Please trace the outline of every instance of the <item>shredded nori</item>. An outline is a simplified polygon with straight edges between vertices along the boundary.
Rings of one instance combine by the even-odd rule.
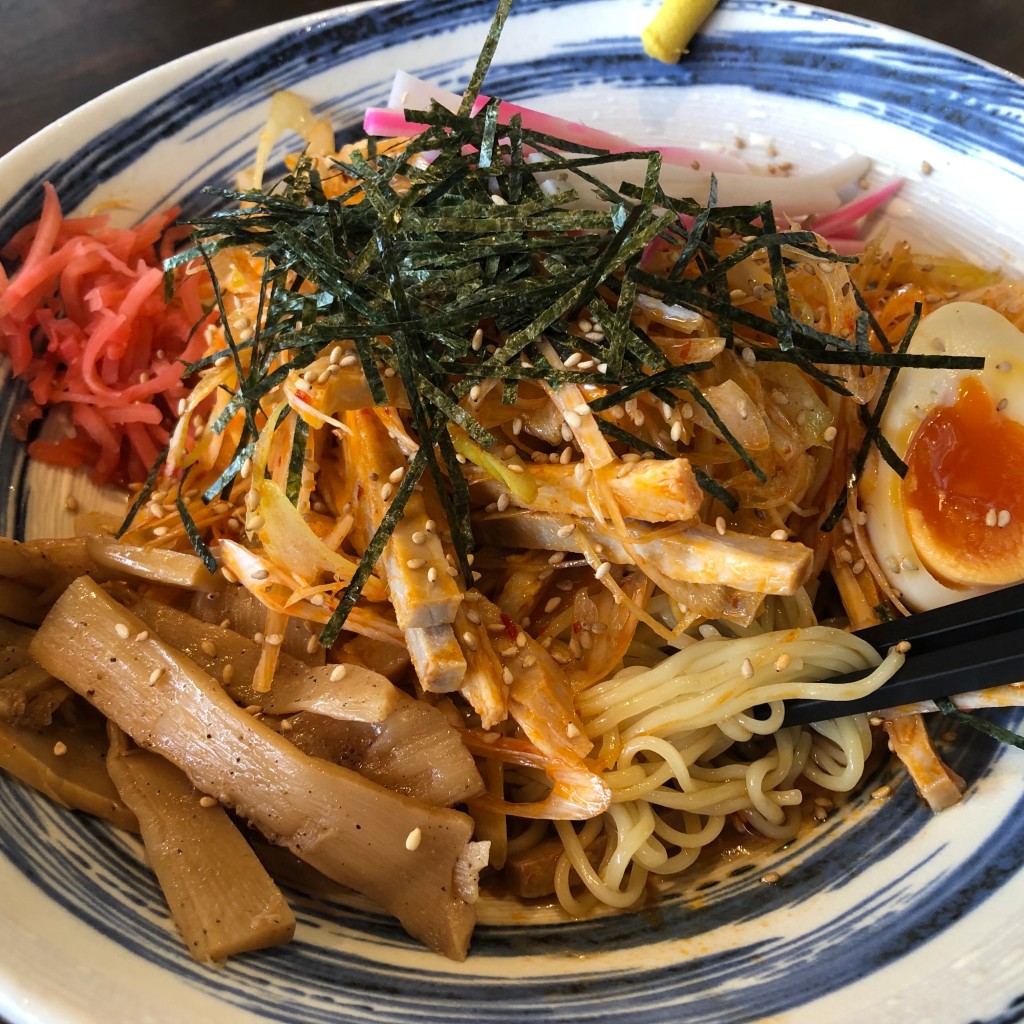
[[[139,511],[148,501],[154,489],[157,478],[167,459],[169,452],[168,446],[164,446],[157,456],[149,470],[145,481],[137,497],[131,506],[115,535],[119,539],[129,529]]]
[[[1002,743],[1024,750],[1024,736],[1013,732],[982,717],[967,713],[959,709],[947,698],[937,698],[935,702],[942,714],[955,721],[966,725]]]
[[[602,432],[626,451],[664,459],[678,457],[599,414],[645,392],[671,406],[685,393],[701,407],[739,460],[762,482],[767,476],[706,398],[699,376],[711,363],[673,365],[632,316],[639,292],[711,316],[731,348],[738,328],[757,333],[749,346],[757,360],[789,360],[825,388],[849,396],[838,366],[889,367],[891,381],[902,366],[975,366],[971,360],[907,354],[908,335],[896,352],[855,288],[858,315],[853,339],[824,332],[803,321],[791,306],[787,273],[795,254],[828,263],[852,261],[820,245],[811,231],[778,231],[770,203],[720,207],[714,178],[707,201],[665,195],[659,184],[660,152],[613,153],[523,128],[520,117],[501,127],[498,100],[477,101],[512,0],[499,0],[488,36],[458,112],[433,103],[428,111],[407,111],[410,120],[428,127],[400,151],[382,152],[372,142],[336,165],[353,182],[340,197],[327,197],[313,161],[302,157],[274,191],[218,192],[236,207],[195,220],[193,246],[166,263],[169,269],[200,257],[213,274],[213,257],[224,248],[243,245],[263,264],[258,324],[253,339],[242,342],[233,336],[216,279],[213,292],[225,330],[225,349],[188,367],[197,372],[224,355],[234,360],[241,386],[207,429],[220,433],[241,412],[246,423],[229,466],[203,495],[207,501],[227,490],[254,447],[261,398],[342,338],[353,343],[374,404],[387,403],[384,375],[396,375],[409,399],[411,428],[421,445],[321,639],[335,638],[404,509],[412,488],[428,473],[442,503],[462,573],[471,582],[469,496],[447,426],[455,423],[486,448],[496,444],[492,433],[459,403],[476,383],[496,380],[505,405],[516,403],[521,381],[542,381],[554,390],[568,384],[597,384],[606,394],[589,402]],[[728,271],[759,253],[767,262],[772,279],[770,317],[760,316],[731,301]],[[589,170],[626,159],[645,162],[643,185],[613,188]],[[885,395],[865,424],[865,443],[853,462],[858,472],[872,444],[895,466],[895,456],[877,430]],[[677,252],[668,276],[655,275],[643,266],[646,248],[659,237]],[[549,341],[563,359],[578,351],[602,369],[598,374],[551,366],[538,346]],[[288,497],[296,501],[306,441],[304,424],[298,419],[289,469]],[[696,469],[698,483],[712,499],[735,511],[736,498],[708,473]],[[720,257],[715,241],[724,231],[744,240],[732,254]],[[602,209],[580,209],[577,200],[591,193],[600,198]],[[601,329],[585,338],[575,325],[585,316]],[[478,328],[486,335],[482,348],[470,344]],[[871,349],[872,332],[884,351]]]

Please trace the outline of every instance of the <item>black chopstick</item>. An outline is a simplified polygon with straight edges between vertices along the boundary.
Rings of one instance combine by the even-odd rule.
[[[906,618],[884,623],[858,631],[856,635],[869,642],[879,653],[884,654],[893,646],[903,640],[909,641],[915,654],[921,654],[970,641],[997,635],[1015,629],[1024,628],[1024,584],[1018,584],[956,603],[914,614]]]
[[[1024,680],[1024,585],[1018,585],[857,632],[883,655],[894,645],[905,640],[912,645],[902,668],[878,690],[863,698],[851,701],[787,700],[783,725],[791,726],[926,701]],[[846,683],[864,678],[869,672],[863,671],[830,678],[827,683]]]

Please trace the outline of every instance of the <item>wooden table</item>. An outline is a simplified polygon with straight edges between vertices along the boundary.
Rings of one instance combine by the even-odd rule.
[[[5,0],[0,25],[0,154],[82,103],[144,71],[193,50],[247,30],[290,17],[325,10],[337,5],[309,0],[38,0]],[[889,23],[933,38],[1024,75],[1024,31],[1021,27],[1020,0],[972,0],[968,3],[939,0],[831,0],[823,6]]]

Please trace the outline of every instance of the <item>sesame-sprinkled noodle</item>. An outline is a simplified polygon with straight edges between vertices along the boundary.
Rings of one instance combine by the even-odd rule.
[[[597,903],[624,909],[636,903],[651,876],[673,876],[695,861],[701,850],[720,836],[729,815],[739,815],[751,829],[776,840],[792,838],[801,826],[806,797],[798,785],[801,779],[832,792],[848,792],[860,781],[872,743],[867,717],[860,714],[807,727],[781,728],[784,700],[806,698],[854,699],[882,685],[902,664],[904,652],[895,649],[883,660],[857,636],[834,628],[815,626],[728,639],[713,631],[656,665],[636,663],[579,694],[578,703],[585,730],[607,767],[604,777],[612,792],[612,805],[603,817],[577,826],[567,821],[555,824],[564,849],[555,873],[555,893],[564,910],[577,916],[589,913]],[[874,671],[856,684],[819,683],[828,676],[874,667]],[[759,757],[728,756],[733,745],[758,742],[762,752]],[[750,710],[763,704],[771,711],[766,719],[753,716]],[[585,852],[605,847],[598,865]],[[581,896],[573,889],[581,880],[587,892]],[[828,810],[813,804],[822,820]]]

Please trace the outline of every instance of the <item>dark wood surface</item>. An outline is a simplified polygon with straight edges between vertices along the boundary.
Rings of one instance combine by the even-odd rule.
[[[91,0],[0,0],[0,154],[6,151],[42,127],[100,93],[170,59],[241,32],[290,17],[329,9],[337,5],[310,0]],[[938,40],[1024,75],[1024,9],[1017,0],[833,0],[824,6],[898,26]],[[627,5],[638,0],[620,0]]]

